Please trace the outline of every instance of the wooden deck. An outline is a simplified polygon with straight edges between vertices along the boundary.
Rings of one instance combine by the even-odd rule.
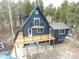
[[[45,41],[51,40],[55,40],[54,36],[51,36],[51,34],[41,35],[37,35],[30,37],[23,37],[23,33],[21,32],[20,31],[16,39],[15,44],[16,45],[24,44],[35,43]]]

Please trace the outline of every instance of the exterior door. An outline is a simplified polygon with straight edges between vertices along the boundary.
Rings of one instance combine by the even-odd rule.
[[[32,28],[29,28],[28,31],[28,36],[31,37],[32,37]]]

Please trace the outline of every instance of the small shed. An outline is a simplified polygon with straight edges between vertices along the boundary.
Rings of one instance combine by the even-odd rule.
[[[53,34],[56,39],[56,42],[60,42],[64,41],[65,37],[68,35],[70,28],[71,27],[69,27],[65,24],[62,22],[55,22],[50,24],[50,27],[51,31],[50,29],[52,36]]]

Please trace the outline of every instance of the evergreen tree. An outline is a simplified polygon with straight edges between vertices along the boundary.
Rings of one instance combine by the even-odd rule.
[[[61,12],[62,10],[61,15],[61,20],[64,20],[65,23],[67,23],[67,19],[68,11],[68,2],[69,1],[65,0],[61,6]]]
[[[26,15],[30,15],[29,14],[32,10],[32,6],[29,0],[25,0],[24,6],[24,10]]]
[[[56,19],[57,21],[61,21],[61,10],[59,6],[56,11]]]
[[[41,0],[36,0],[36,7],[37,5],[40,9],[42,13],[44,10],[43,1]]]
[[[50,4],[45,8],[44,13],[44,15],[47,16],[49,15],[52,16],[52,20],[55,20],[56,16],[55,17],[56,13],[56,8],[52,6],[54,5]]]

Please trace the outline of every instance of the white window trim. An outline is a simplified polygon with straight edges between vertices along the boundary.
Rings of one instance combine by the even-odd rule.
[[[63,30],[59,30],[59,36],[60,35],[66,34],[65,33],[65,29],[63,33],[60,32],[61,31]]]
[[[37,28],[37,33],[41,33],[44,32],[44,28]],[[38,29],[43,29],[43,31],[41,32],[38,31]]]
[[[40,26],[40,18],[34,18],[34,26],[36,26],[38,25],[35,25],[35,20],[37,20],[38,19],[39,21],[39,25],[38,26]]]
[[[28,37],[29,35],[29,30],[31,30],[31,34],[32,34],[32,28],[28,28]],[[31,36],[32,36],[33,35],[31,35]]]

